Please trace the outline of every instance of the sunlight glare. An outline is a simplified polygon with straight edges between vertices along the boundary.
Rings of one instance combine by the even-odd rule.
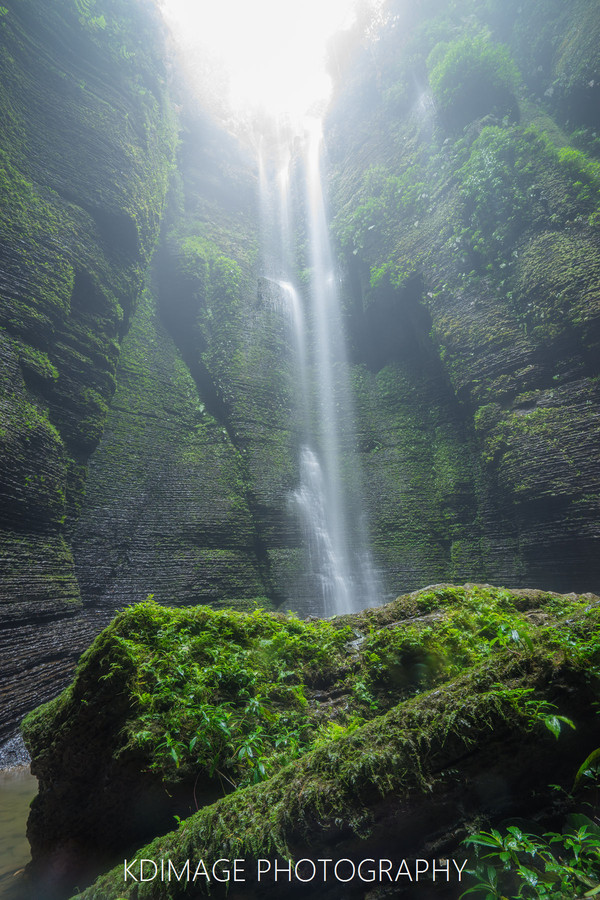
[[[188,69],[195,77],[197,88],[206,94],[206,78],[215,77],[216,91],[219,74],[226,83],[224,99],[235,114],[243,114],[251,109],[261,109],[268,114],[298,118],[316,103],[326,99],[330,90],[330,80],[325,68],[327,39],[335,32],[351,25],[356,0],[160,0],[161,9]]]

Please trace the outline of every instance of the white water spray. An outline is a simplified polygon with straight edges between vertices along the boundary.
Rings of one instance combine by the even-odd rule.
[[[371,559],[360,499],[361,482],[358,459],[354,451],[355,441],[353,407],[338,286],[330,240],[321,170],[322,134],[321,121],[313,120],[309,126],[306,159],[308,223],[311,259],[311,293],[316,349],[315,365],[318,387],[318,438],[323,460],[323,499],[330,545],[323,561],[325,574],[329,581],[324,595],[327,614],[345,612],[373,605],[377,602],[376,579]],[[310,466],[305,469],[310,477]],[[342,466],[346,471],[343,478]]]
[[[299,415],[302,429],[303,440],[307,440],[310,430],[309,391],[309,372],[305,321],[302,303],[299,293],[291,282],[277,281],[286,303],[287,314],[294,340],[297,362],[297,368],[299,388],[298,395]]]

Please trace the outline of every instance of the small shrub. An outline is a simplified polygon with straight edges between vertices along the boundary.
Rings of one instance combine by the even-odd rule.
[[[507,49],[501,45],[491,43],[481,36],[473,37],[468,36],[445,45],[435,47],[429,57],[428,62],[430,86],[439,111],[450,125],[461,127],[477,118],[493,113],[501,117],[508,115],[512,117],[516,116],[516,102],[515,95],[521,80],[519,72]]]
[[[541,169],[555,166],[555,152],[543,135],[532,129],[524,131],[517,126],[507,128],[489,126],[484,128],[472,145],[469,157],[459,171],[461,193],[466,202],[468,225],[460,236],[473,254],[472,261],[476,267],[486,264],[496,266],[506,260],[508,249],[535,217],[543,215],[544,210],[539,199],[541,191],[538,181],[542,176]]]

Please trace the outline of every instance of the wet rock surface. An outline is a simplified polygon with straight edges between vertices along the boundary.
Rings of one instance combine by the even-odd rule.
[[[357,415],[374,549],[383,569],[408,586],[414,576],[465,578],[470,570],[505,584],[594,590],[600,577],[597,552],[600,487],[598,411],[598,311],[597,153],[593,145],[594,114],[588,106],[584,128],[572,133],[575,109],[569,109],[570,84],[583,90],[587,72],[598,70],[598,54],[581,30],[590,8],[533,5],[470,11],[489,36],[481,45],[457,15],[441,8],[409,12],[395,4],[405,45],[392,28],[345,69],[327,119],[332,183],[333,226],[343,259],[357,390]],[[473,83],[458,67],[450,79],[454,51],[480,54],[478,64],[489,65],[500,43],[509,48],[521,72],[517,118],[495,114],[491,92],[487,110],[468,106],[468,123],[449,120],[441,80],[447,78],[456,105]],[[567,32],[579,49],[567,65],[563,52]],[[579,186],[594,180],[588,202]],[[436,41],[442,63],[434,67]],[[372,349],[364,335],[379,337]],[[540,65],[532,69],[531,47]]]

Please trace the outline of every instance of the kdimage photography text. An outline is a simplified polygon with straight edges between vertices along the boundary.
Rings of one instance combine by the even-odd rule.
[[[365,858],[358,860],[347,858],[303,858],[296,861],[277,857],[252,860],[225,857],[214,860],[195,859],[173,860],[169,858],[137,858],[123,861],[123,876],[125,882],[194,882],[203,881],[207,884],[213,882],[293,882],[308,883],[334,881],[345,883],[357,880],[367,883],[410,882],[424,880],[449,882],[454,880],[461,882],[467,859],[457,860],[450,858],[422,858],[393,860],[386,858]]]

